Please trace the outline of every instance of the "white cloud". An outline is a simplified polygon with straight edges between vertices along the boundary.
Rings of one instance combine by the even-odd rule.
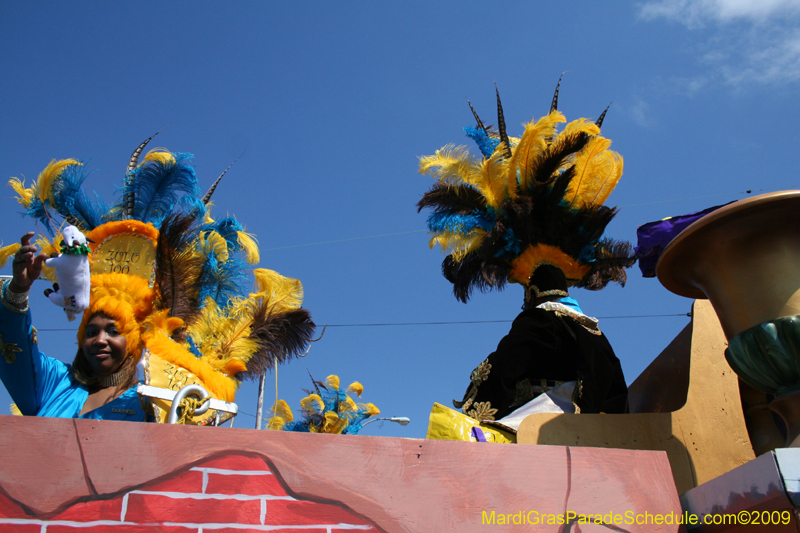
[[[634,122],[643,127],[651,127],[654,123],[654,118],[650,111],[649,105],[640,96],[634,96],[632,103],[628,106],[622,106],[622,110],[628,113]]]
[[[695,80],[686,80],[686,90],[694,90],[709,83],[709,78],[715,79],[738,89],[750,84],[784,84],[800,80],[800,28],[797,23],[800,18],[800,0],[653,0],[640,5],[639,16],[645,20],[665,19],[678,22],[693,30],[706,30],[700,36],[705,39],[696,50],[699,62],[705,67],[704,73]]]
[[[789,15],[790,16],[800,13],[800,0],[657,0],[644,3],[640,7],[640,15],[647,20],[662,18],[672,19],[691,27],[702,26],[711,21],[722,22],[730,22],[736,20],[745,20],[755,23],[762,23],[772,18]]]

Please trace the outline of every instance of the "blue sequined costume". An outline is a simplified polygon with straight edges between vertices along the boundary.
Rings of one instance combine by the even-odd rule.
[[[101,407],[81,415],[80,412],[89,394],[88,387],[75,380],[69,365],[40,353],[38,348],[35,328],[32,327],[30,309],[20,310],[14,309],[3,300],[0,310],[0,377],[17,406],[24,415],[69,418],[141,421],[153,421],[152,417],[145,414],[134,386],[119,397]]]

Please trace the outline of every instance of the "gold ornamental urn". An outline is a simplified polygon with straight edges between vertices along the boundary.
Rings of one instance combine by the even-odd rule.
[[[787,446],[800,446],[800,189],[764,194],[726,205],[695,222],[678,235],[665,249],[656,267],[657,278],[671,292],[694,299],[708,299],[714,307],[729,343],[725,356],[731,366],[743,381],[758,389],[775,396],[769,407],[783,418],[787,427]]]

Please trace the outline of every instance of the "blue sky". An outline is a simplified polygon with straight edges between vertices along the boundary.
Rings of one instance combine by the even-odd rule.
[[[501,92],[509,134],[520,135],[523,123],[546,114],[558,77],[564,72],[559,107],[569,119],[595,117],[612,102],[602,130],[625,160],[625,174],[607,203],[621,208],[607,235],[634,242],[638,225],[760,193],[798,187],[797,91],[800,80],[800,1],[667,0],[647,2],[280,2],[3,2],[0,6],[0,108],[0,176],[34,179],[52,158],[79,157],[96,170],[84,185],[112,201],[131,152],[141,141],[168,125],[153,144],[195,154],[197,174],[204,189],[244,151],[215,193],[215,214],[234,213],[259,240],[262,266],[303,281],[306,305],[317,324],[330,326],[308,356],[279,368],[279,395],[297,409],[310,372],[317,380],[336,372],[346,384],[357,379],[384,416],[409,416],[410,426],[374,423],[363,434],[424,438],[432,402],[447,404],[463,395],[472,369],[496,347],[523,303],[521,287],[476,296],[466,305],[456,301],[440,272],[441,252],[428,249],[424,215],[414,206],[433,181],[417,172],[418,159],[449,143],[472,145],[461,129],[474,123],[465,99],[469,98],[486,123],[495,123],[494,83]],[[631,383],[688,322],[691,301],[673,294],[632,268],[627,286],[573,293],[588,314],[599,317]],[[43,352],[70,362],[74,354],[75,328],[42,296],[40,284],[33,294],[33,311]],[[35,226],[21,217],[10,187],[0,197],[1,239],[7,245]],[[248,381],[239,392],[239,427],[254,426],[256,385]],[[268,376],[267,404],[275,400],[274,376]],[[11,402],[2,389],[0,407]]]

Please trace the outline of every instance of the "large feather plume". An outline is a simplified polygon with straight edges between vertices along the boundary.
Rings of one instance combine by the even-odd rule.
[[[13,177],[9,180],[8,184],[18,195],[17,199],[20,204],[27,209],[26,215],[31,216],[41,222],[52,236],[54,232],[52,221],[52,214],[47,210],[55,208],[55,190],[58,186],[59,178],[66,168],[73,165],[83,165],[79,161],[72,159],[57,160],[53,159],[39,175],[37,179],[29,188],[25,188],[23,180]]]
[[[364,387],[356,381],[345,390],[340,387],[339,376],[330,375],[324,383],[313,380],[315,392],[305,391],[309,394],[300,401],[302,417],[297,421],[285,401],[279,399],[272,409],[272,415],[268,420],[268,429],[300,432],[344,434],[356,434],[362,427],[365,420],[380,413],[379,409],[371,403],[358,403],[348,394],[356,394],[360,397]]]
[[[433,209],[428,220],[431,247],[439,245],[447,255],[442,265],[443,274],[453,285],[454,295],[465,303],[475,288],[481,291],[500,289],[509,281],[525,284],[539,264],[552,264],[562,269],[572,284],[596,290],[613,281],[624,283],[624,270],[636,262],[629,244],[602,240],[602,233],[617,211],[603,205],[623,174],[622,157],[609,149],[611,141],[601,136],[599,126],[584,118],[567,123],[559,133],[558,125],[567,121],[554,106],[548,115],[528,123],[519,139],[501,135],[484,126],[473,110],[479,127],[465,129],[481,148],[482,158],[471,155],[466,147],[449,145],[432,155],[420,158],[420,172],[434,176],[436,182],[417,204],[419,209]],[[501,114],[498,119],[503,126],[504,120]]]
[[[57,237],[58,228],[65,220],[87,233],[97,229],[104,238],[128,231],[125,221],[135,220],[153,231],[147,238],[156,242],[153,285],[155,295],[152,313],[142,321],[142,338],[149,349],[169,362],[194,373],[215,396],[232,402],[240,379],[254,377],[306,350],[315,326],[307,310],[301,308],[303,292],[300,282],[266,269],[251,269],[260,260],[257,241],[236,219],[230,216],[215,221],[211,216],[207,198],[201,198],[190,154],[169,152],[163,149],[150,150],[140,165],[138,157],[147,141],[134,152],[123,182],[121,199],[109,207],[98,197],[92,200],[81,188],[87,176],[80,161],[72,159],[51,162],[27,189],[22,179],[12,178],[9,182],[27,213],[43,223],[51,236]],[[38,248],[46,254],[57,253],[56,239],[39,236],[36,242]],[[0,263],[5,262],[19,248],[19,244],[0,248]],[[43,277],[55,281],[54,272],[45,266]]]
[[[305,348],[309,342],[315,326],[306,310],[301,308],[303,292],[300,282],[266,269],[255,269],[256,290],[245,298],[233,299],[224,309],[209,297],[197,319],[187,332],[206,361],[221,368],[229,368],[232,361],[237,360],[243,362],[243,367],[234,373],[240,379],[254,378],[277,364],[286,361]]]
[[[131,192],[135,195],[134,211],[129,215],[133,218],[159,226],[164,219],[171,213],[183,195],[191,195],[197,198],[200,193],[195,172],[191,163],[193,155],[186,153],[178,153],[170,154],[159,151],[155,151],[148,154],[143,165],[136,169],[134,178],[125,184],[123,188],[123,198]]]

